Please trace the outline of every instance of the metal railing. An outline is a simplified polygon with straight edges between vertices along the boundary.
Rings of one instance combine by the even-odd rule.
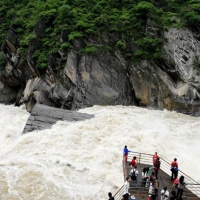
[[[194,194],[198,196],[194,199],[199,199],[200,195],[200,184],[180,170],[179,170],[178,174],[179,176],[183,175],[185,183],[187,184],[186,187],[188,189]],[[153,167],[153,161],[152,159],[153,155],[151,154],[142,153],[138,152],[129,152],[128,158],[128,162],[130,162],[135,155],[137,158],[137,163],[140,164],[140,163],[143,164],[152,165]],[[160,156],[161,167],[160,167],[162,171],[163,171],[170,176],[171,176],[171,164],[162,158]],[[124,186],[122,186],[117,192],[114,196],[115,198],[115,200],[121,200],[124,192]],[[129,176],[129,175],[124,158],[123,156],[123,162],[122,160],[124,175],[124,181],[127,179],[125,178]],[[186,198],[189,199],[191,198]]]
[[[116,193],[114,196],[115,200],[121,200],[124,193],[124,184]]]

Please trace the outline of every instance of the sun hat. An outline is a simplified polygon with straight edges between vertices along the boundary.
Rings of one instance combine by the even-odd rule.
[[[132,195],[131,198],[131,200],[135,200],[136,199],[134,195]]]

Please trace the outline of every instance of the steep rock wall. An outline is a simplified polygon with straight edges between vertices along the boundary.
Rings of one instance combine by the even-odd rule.
[[[200,75],[198,70],[195,66],[196,59],[200,56],[200,42],[196,39],[196,35],[187,29],[181,30],[171,29],[167,32],[165,32],[165,41],[163,49],[162,57],[160,59],[156,59],[152,61],[144,61],[137,65],[133,65],[129,67],[130,79],[131,82],[140,105],[149,106],[161,109],[165,108],[169,110],[175,110],[181,112],[190,114],[199,115],[199,109],[200,103],[199,99],[200,95]]]
[[[63,54],[61,51],[59,56],[51,58],[48,68],[44,71],[43,75],[34,67],[34,63],[31,59],[32,49],[36,48],[37,44],[33,43],[28,52],[26,61],[20,64],[17,52],[17,46],[13,38],[15,34],[10,31],[5,44],[4,49],[7,60],[7,65],[0,69],[0,79],[2,87],[0,89],[0,102],[8,103],[15,100],[16,104],[25,103],[27,106],[27,110],[31,111],[36,102],[42,104],[74,110],[85,107],[97,104],[102,105],[115,105],[119,104],[126,105],[135,105],[160,109],[176,110],[182,112],[195,115],[199,115],[200,109],[200,74],[195,65],[200,55],[200,45],[199,36],[187,29],[171,29],[164,33],[165,40],[161,59],[145,60],[136,64],[129,60],[125,60],[123,56],[119,52],[109,53],[99,49],[97,53],[80,55],[77,53],[82,47],[82,43],[94,43],[98,44],[99,41],[92,40],[89,38],[85,41],[76,41],[73,48],[67,56],[67,60],[60,72],[59,78],[52,69],[52,66],[59,62]]]

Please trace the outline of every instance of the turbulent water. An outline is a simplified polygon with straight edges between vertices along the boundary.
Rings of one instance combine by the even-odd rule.
[[[200,118],[193,117],[168,111],[158,111],[135,107],[113,106],[106,107],[96,106],[80,110],[85,113],[94,114],[95,118],[89,120],[78,122],[58,122],[49,130],[33,132],[20,136],[29,115],[24,109],[0,104],[0,199],[13,200],[23,199],[26,200],[44,200],[48,199],[63,200],[73,200],[77,199],[88,200],[105,200],[109,191],[114,193],[123,185],[122,162],[122,153],[124,145],[127,145],[130,150],[147,153],[152,153],[156,152],[170,163],[176,156],[181,170],[192,177],[196,181],[200,182],[200,153],[199,149],[200,141]]]

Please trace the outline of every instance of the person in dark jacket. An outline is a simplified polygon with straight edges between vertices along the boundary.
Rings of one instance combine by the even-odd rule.
[[[151,200],[157,200],[158,193],[158,189],[156,188],[154,188],[151,195]]]
[[[130,197],[129,193],[125,193],[127,194],[124,194],[122,200],[129,200],[129,195]]]
[[[113,197],[111,192],[108,193],[109,199],[107,200],[114,200],[114,197]]]
[[[184,176],[181,176],[179,180],[179,182],[177,188],[178,188],[177,195],[177,199],[180,200],[182,199],[182,196],[184,188],[186,184],[184,181]]]
[[[156,182],[155,172],[152,172],[152,173],[149,180],[150,182],[150,187],[155,188]]]
[[[172,171],[171,179],[172,181],[176,179],[178,175],[178,165],[177,160],[175,157],[174,160],[171,164],[171,173]]]

